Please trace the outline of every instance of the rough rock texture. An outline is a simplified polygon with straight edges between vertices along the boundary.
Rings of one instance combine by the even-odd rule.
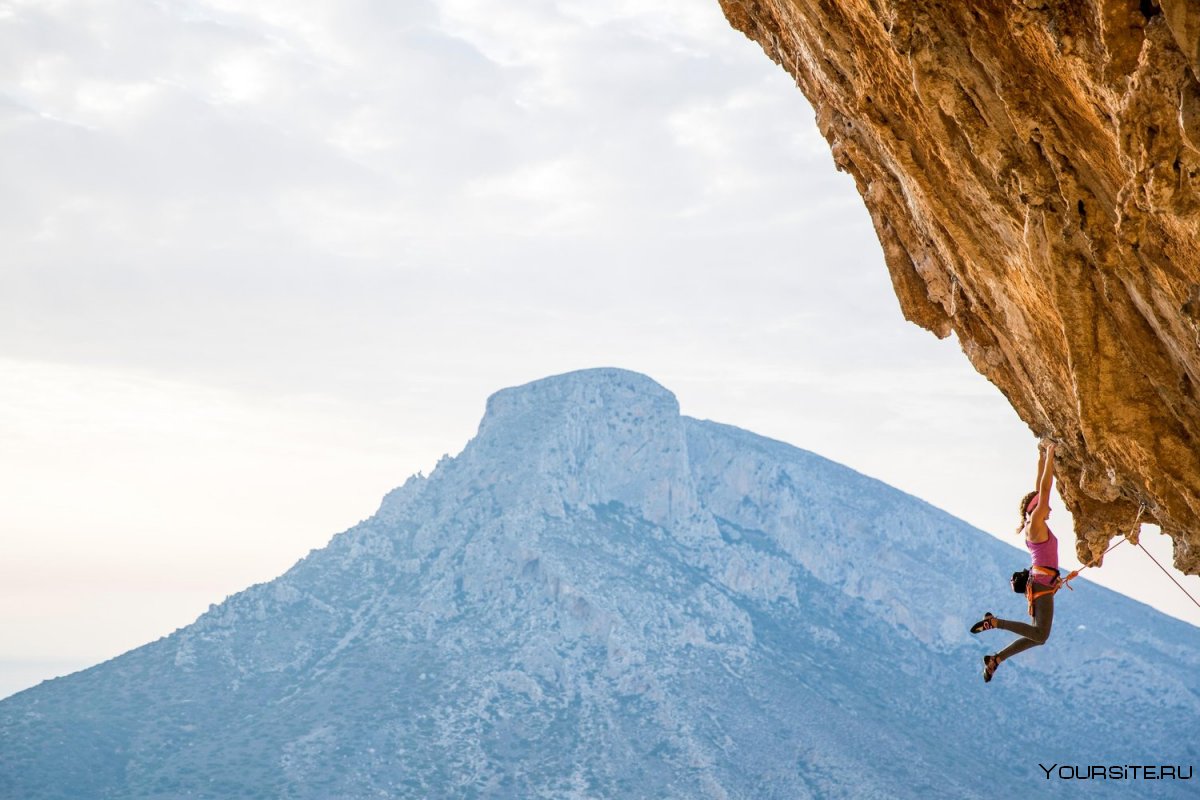
[[[1076,520],[1079,557],[1096,562],[1111,536],[1132,530],[1143,502],[1142,521],[1156,522],[1174,539],[1176,566],[1200,574],[1200,417],[1196,386],[1200,376],[1200,176],[1200,4],[1192,0],[986,0],[720,0],[728,18],[793,75],[813,105],[838,167],[852,174],[872,216],[905,317],[943,338],[954,331],[971,363],[1000,389],[1035,433],[1060,440],[1060,489]]]

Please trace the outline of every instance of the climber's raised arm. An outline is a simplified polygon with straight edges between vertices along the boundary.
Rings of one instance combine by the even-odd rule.
[[[1050,493],[1053,485],[1055,444],[1048,443],[1040,458],[1041,468],[1037,488],[1037,504],[1033,509],[1031,515],[1031,534],[1028,538],[1034,541],[1043,540],[1045,523],[1050,509]]]

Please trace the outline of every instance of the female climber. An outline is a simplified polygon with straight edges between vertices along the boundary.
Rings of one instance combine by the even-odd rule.
[[[1050,511],[1049,502],[1054,470],[1054,444],[1049,443],[1040,450],[1036,491],[1028,493],[1021,501],[1021,522],[1016,532],[1023,534],[1026,546],[1030,550],[1032,565],[1029,572],[1030,587],[1026,595],[1031,599],[1030,610],[1034,625],[997,618],[990,611],[969,629],[973,634],[992,629],[1006,630],[1021,636],[1000,651],[983,657],[983,680],[990,682],[998,666],[1007,659],[1030,648],[1044,644],[1050,635],[1053,618],[1053,599],[1059,576],[1058,541],[1045,523]]]

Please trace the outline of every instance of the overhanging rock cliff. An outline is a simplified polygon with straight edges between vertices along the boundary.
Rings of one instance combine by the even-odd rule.
[[[978,3],[938,0],[721,0],[728,19],[793,75],[813,106],[838,168],[852,174],[871,214],[905,317],[943,338],[954,331],[971,363],[1003,392],[1033,432],[1060,440],[1060,486],[1076,521],[1080,559],[1097,560],[1111,536],[1131,529],[1144,502],[1142,521],[1157,522],[1174,540],[1176,566],[1200,575],[1200,245],[1200,82],[1200,5],[1192,0],[1009,0]]]

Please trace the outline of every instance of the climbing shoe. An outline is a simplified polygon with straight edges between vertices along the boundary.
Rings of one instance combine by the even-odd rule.
[[[995,618],[991,612],[986,612],[983,619],[971,626],[970,631],[972,634],[976,634],[982,631],[993,629],[996,627]]]

